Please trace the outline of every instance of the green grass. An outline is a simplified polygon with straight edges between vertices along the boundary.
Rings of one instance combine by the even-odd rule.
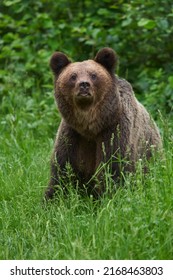
[[[1,134],[1,155],[0,184],[1,188],[0,199],[0,259],[173,259],[173,167],[171,138],[166,141],[166,148],[165,157],[160,161],[153,160],[150,167],[152,171],[144,177],[139,166],[136,174],[126,177],[125,187],[118,190],[111,198],[105,195],[100,201],[92,201],[92,198],[86,197],[82,198],[72,189],[68,198],[59,197],[59,201],[49,204],[45,209],[42,204],[43,193],[49,178],[49,161],[52,143],[49,139],[42,141],[35,139],[32,133],[28,134],[24,134],[17,138],[12,134],[6,133],[3,139]]]
[[[10,85],[8,94],[1,101],[0,132],[0,259],[173,259],[173,253],[173,143],[171,123],[162,125],[164,141],[165,155],[160,161],[154,158],[150,165],[150,173],[143,175],[140,164],[135,175],[126,176],[124,187],[117,190],[112,197],[106,195],[99,201],[94,201],[88,197],[81,197],[70,187],[70,194],[67,198],[59,197],[58,201],[51,203],[45,208],[42,203],[43,194],[49,179],[49,164],[51,152],[53,145],[53,136],[57,128],[58,118],[55,114],[52,93],[47,93],[42,101],[42,96],[23,95],[22,88],[18,87],[19,94],[16,96],[16,87]],[[108,173],[105,180],[110,184]]]

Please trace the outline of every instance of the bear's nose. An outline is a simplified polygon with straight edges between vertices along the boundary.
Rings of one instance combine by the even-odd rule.
[[[86,81],[83,81],[79,83],[80,88],[86,89],[90,87],[90,83]]]

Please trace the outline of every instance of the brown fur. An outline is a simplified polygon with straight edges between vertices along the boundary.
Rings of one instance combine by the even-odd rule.
[[[66,162],[69,162],[82,185],[90,180],[101,163],[106,162],[113,156],[115,160],[112,163],[112,176],[116,180],[120,173],[120,166],[117,160],[118,157],[125,158],[129,161],[129,164],[124,164],[124,170],[130,171],[134,170],[135,162],[140,158],[144,156],[151,157],[151,144],[158,148],[161,146],[161,139],[157,128],[155,124],[144,107],[138,102],[134,95],[131,85],[125,80],[121,79],[114,75],[114,70],[117,63],[117,57],[113,50],[108,48],[104,48],[97,53],[95,60],[72,63],[64,54],[57,52],[52,56],[50,64],[55,76],[55,97],[62,119],[56,138],[51,167],[51,177],[48,189],[46,191],[46,198],[52,198],[59,182],[59,179],[65,171]],[[101,194],[104,190],[103,183],[96,187],[88,187],[88,192],[96,196]]]

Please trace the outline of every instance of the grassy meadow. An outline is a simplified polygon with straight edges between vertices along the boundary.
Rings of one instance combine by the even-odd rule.
[[[32,0],[28,1],[16,0],[1,0],[0,5],[0,256],[0,260],[17,259],[173,259],[173,65],[172,61],[173,29],[173,6],[171,0],[160,0],[159,5],[156,0],[144,1],[107,0],[99,1],[87,0],[83,1],[73,0]],[[67,198],[60,196],[58,200],[44,207],[42,202],[44,191],[47,186],[49,178],[49,164],[55,136],[60,119],[53,98],[53,84],[51,72],[49,68],[49,60],[54,51],[60,51],[66,53],[72,61],[80,61],[94,57],[98,50],[104,47],[111,47],[118,53],[119,63],[116,73],[130,82],[142,102],[157,121],[163,138],[164,150],[161,160],[156,155],[149,164],[150,172],[145,175],[141,172],[143,162],[139,161],[136,174],[125,176],[124,186],[117,189],[111,197],[107,194],[98,201],[93,201],[91,197],[79,197],[69,179],[71,174],[68,174],[67,182],[70,194]],[[105,177],[107,188],[114,188],[108,172]]]
[[[117,190],[111,198],[107,194],[99,201],[93,201],[91,197],[80,197],[68,180],[70,195],[66,198],[60,196],[58,200],[43,207],[42,200],[45,187],[46,188],[49,177],[49,165],[50,157],[53,146],[53,141],[59,121],[59,117],[54,103],[52,90],[45,90],[45,97],[39,100],[23,93],[23,89],[18,82],[12,80],[8,85],[9,93],[1,104],[2,112],[6,111],[6,114],[1,114],[0,141],[0,259],[173,259],[173,144],[171,120],[160,120],[160,126],[164,143],[164,157],[160,160],[154,157],[150,164],[150,173],[144,175],[141,171],[141,162],[139,162],[136,174],[125,176],[125,186]],[[106,178],[109,189],[111,183],[108,173]]]

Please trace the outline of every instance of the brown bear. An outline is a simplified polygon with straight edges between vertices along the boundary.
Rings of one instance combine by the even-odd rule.
[[[153,147],[157,148],[161,147],[161,138],[158,130],[154,122],[144,107],[137,100],[134,95],[131,85],[125,80],[120,78],[114,74],[118,59],[116,53],[110,48],[103,48],[97,54],[94,60],[89,60],[72,63],[65,54],[58,52],[54,53],[50,61],[50,65],[55,77],[55,98],[59,110],[62,116],[62,120],[57,133],[51,165],[51,178],[45,194],[46,199],[53,198],[55,193],[59,186],[60,179],[65,173],[67,163],[70,164],[81,188],[85,186],[88,193],[96,197],[100,196],[105,190],[104,182],[97,183],[102,179],[101,173],[97,171],[101,163],[105,163],[111,161],[111,170],[112,178],[116,181],[122,171],[134,171],[136,161],[143,157],[150,158]],[[93,176],[96,172],[97,176]]]

